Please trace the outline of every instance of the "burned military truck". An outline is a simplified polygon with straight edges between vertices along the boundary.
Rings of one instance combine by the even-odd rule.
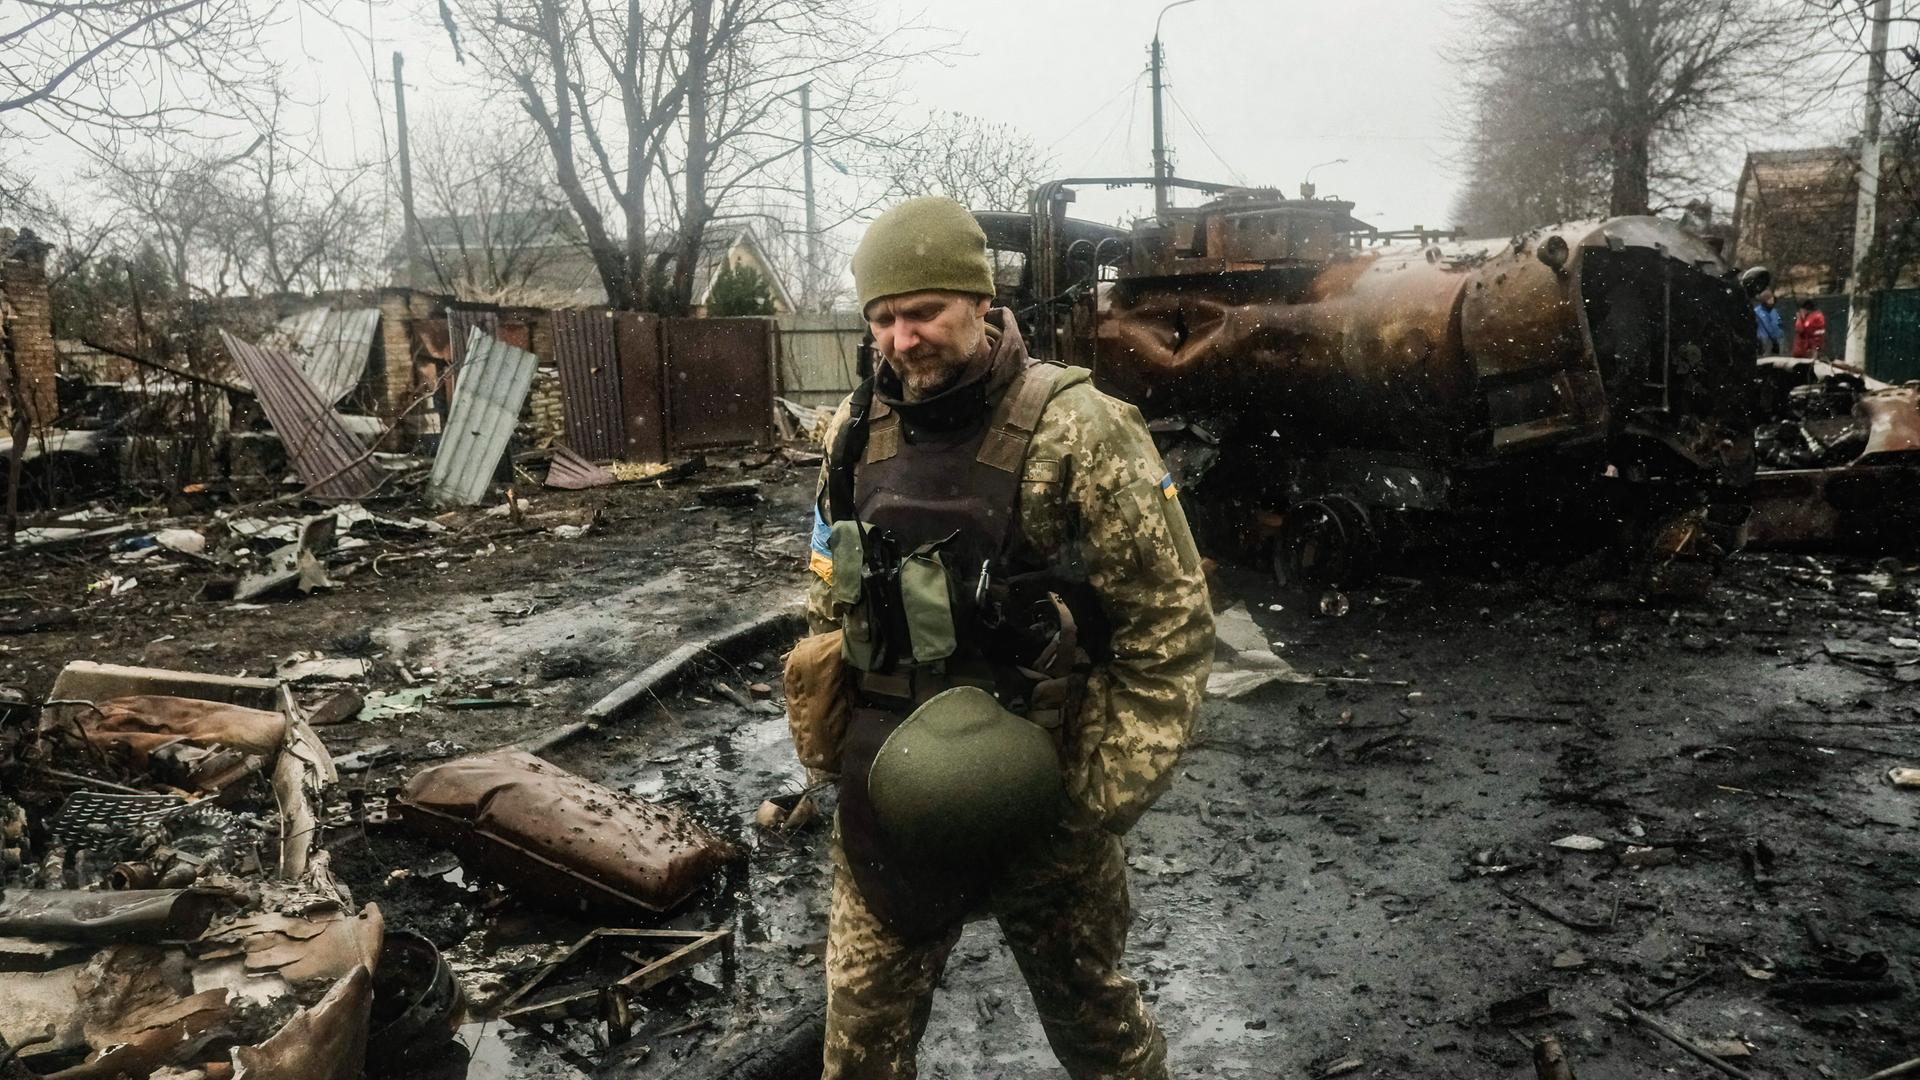
[[[1383,236],[1351,216],[1352,203],[1178,181],[1213,198],[1124,230],[1066,217],[1073,187],[1141,182],[1064,180],[1037,189],[1030,214],[979,213],[991,246],[1027,256],[1002,296],[1021,316],[1039,354],[1090,367],[1102,388],[1139,406],[1153,427],[1205,544],[1213,553],[1269,556],[1282,579],[1333,586],[1353,580],[1391,552],[1529,541],[1571,554],[1600,545],[1637,550],[1658,570],[1733,546],[1753,469],[1754,322],[1743,289],[1708,245],[1669,222],[1640,216],[1558,226],[1495,242]]]

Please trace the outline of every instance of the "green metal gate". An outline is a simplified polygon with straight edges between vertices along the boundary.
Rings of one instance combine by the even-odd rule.
[[[1877,379],[1896,384],[1920,379],[1920,289],[1894,289],[1876,293],[1868,344],[1868,373]],[[1812,297],[1827,320],[1827,334],[1821,355],[1825,360],[1843,360],[1849,320],[1849,301],[1845,294]],[[1797,314],[1799,300],[1783,299],[1781,303],[1789,348],[1793,337],[1791,321]]]
[[[1895,384],[1920,379],[1920,289],[1899,289],[1878,293],[1874,299],[1868,349],[1869,373],[1875,377]]]

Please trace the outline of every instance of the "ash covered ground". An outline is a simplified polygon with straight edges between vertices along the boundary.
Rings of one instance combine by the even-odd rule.
[[[1912,1002],[1920,944],[1920,875],[1912,857],[1920,794],[1889,785],[1888,768],[1919,764],[1920,578],[1897,563],[1810,556],[1737,555],[1702,601],[1662,605],[1608,600],[1558,571],[1487,568],[1466,576],[1384,580],[1355,594],[1341,619],[1252,572],[1221,567],[1213,579],[1216,606],[1244,605],[1280,656],[1318,681],[1208,702],[1176,785],[1130,836],[1135,909],[1130,966],[1151,988],[1179,1076],[1531,1076],[1523,1035],[1556,1030],[1584,1080],[1707,1073],[1679,1049],[1616,1017],[1623,1001],[1728,1054],[1754,1075],[1860,1077],[1920,1053]],[[0,682],[42,695],[61,665],[77,659],[256,675],[302,649],[373,660],[364,689],[436,688],[416,714],[320,729],[335,757],[374,762],[342,783],[380,795],[428,762],[526,739],[569,722],[610,687],[690,639],[798,601],[811,469],[761,470],[766,502],[750,507],[701,507],[691,488],[623,487],[535,497],[539,509],[601,508],[594,531],[574,541],[543,534],[461,545],[349,579],[339,588],[250,610],[195,599],[197,568],[152,576],[119,597],[86,593],[103,568],[81,553],[11,559],[8,590],[75,608],[74,625],[0,640]],[[772,836],[752,825],[762,798],[803,785],[780,715],[739,705],[714,685],[778,684],[779,646],[712,659],[707,672],[630,719],[551,750],[555,762],[610,786],[687,808],[744,848],[745,858],[677,913],[630,925],[735,929],[734,953],[646,996],[635,1039],[611,1048],[591,1023],[526,1034],[485,1022],[486,1009],[528,976],[542,955],[604,920],[560,916],[463,872],[453,857],[392,829],[336,828],[324,841],[354,895],[434,939],[456,965],[476,1010],[458,1051],[429,1076],[670,1076],[818,1005],[825,923],[825,828]],[[969,928],[951,962],[922,1054],[923,1076],[1006,1079],[1058,1075],[1011,959],[990,923]],[[1543,989],[1544,1016],[1496,1025],[1490,1007]],[[456,710],[441,703],[479,695],[517,704]],[[1604,843],[1596,852],[1553,846],[1575,835]]]

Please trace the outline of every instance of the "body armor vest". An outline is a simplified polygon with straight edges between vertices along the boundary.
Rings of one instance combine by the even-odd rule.
[[[840,762],[840,826],[842,847],[861,893],[876,916],[906,938],[935,934],[978,908],[991,886],[996,866],[963,865],[891,842],[869,799],[868,774],[883,744],[915,708],[943,690],[969,685],[989,690],[1009,710],[1033,719],[1036,684],[1055,672],[1035,671],[1044,664],[1027,655],[1033,638],[1004,624],[1025,621],[1022,606],[1052,598],[1071,641],[1076,620],[1059,596],[1072,590],[1040,568],[1010,565],[1026,449],[1065,368],[1018,359],[1024,366],[990,398],[976,421],[948,430],[917,429],[897,410],[872,400],[870,383],[855,394],[853,429],[864,419],[866,430],[834,446],[828,486],[835,531],[834,591],[844,601],[853,594],[843,575],[860,571],[841,555],[839,537],[858,529],[867,563],[859,596],[843,613],[855,690]],[[928,650],[919,615],[887,611],[873,598],[886,595],[871,566],[877,544],[895,553],[907,581],[910,566],[938,565],[951,625],[951,646]],[[906,599],[907,608],[938,608],[940,599],[923,581]],[[1002,851],[1012,851],[1021,838],[1008,837]]]

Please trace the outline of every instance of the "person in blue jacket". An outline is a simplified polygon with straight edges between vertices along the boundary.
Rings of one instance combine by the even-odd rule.
[[[1784,332],[1781,315],[1775,308],[1775,292],[1771,289],[1766,289],[1759,294],[1753,309],[1756,321],[1759,350],[1762,355],[1781,355],[1785,350]]]

